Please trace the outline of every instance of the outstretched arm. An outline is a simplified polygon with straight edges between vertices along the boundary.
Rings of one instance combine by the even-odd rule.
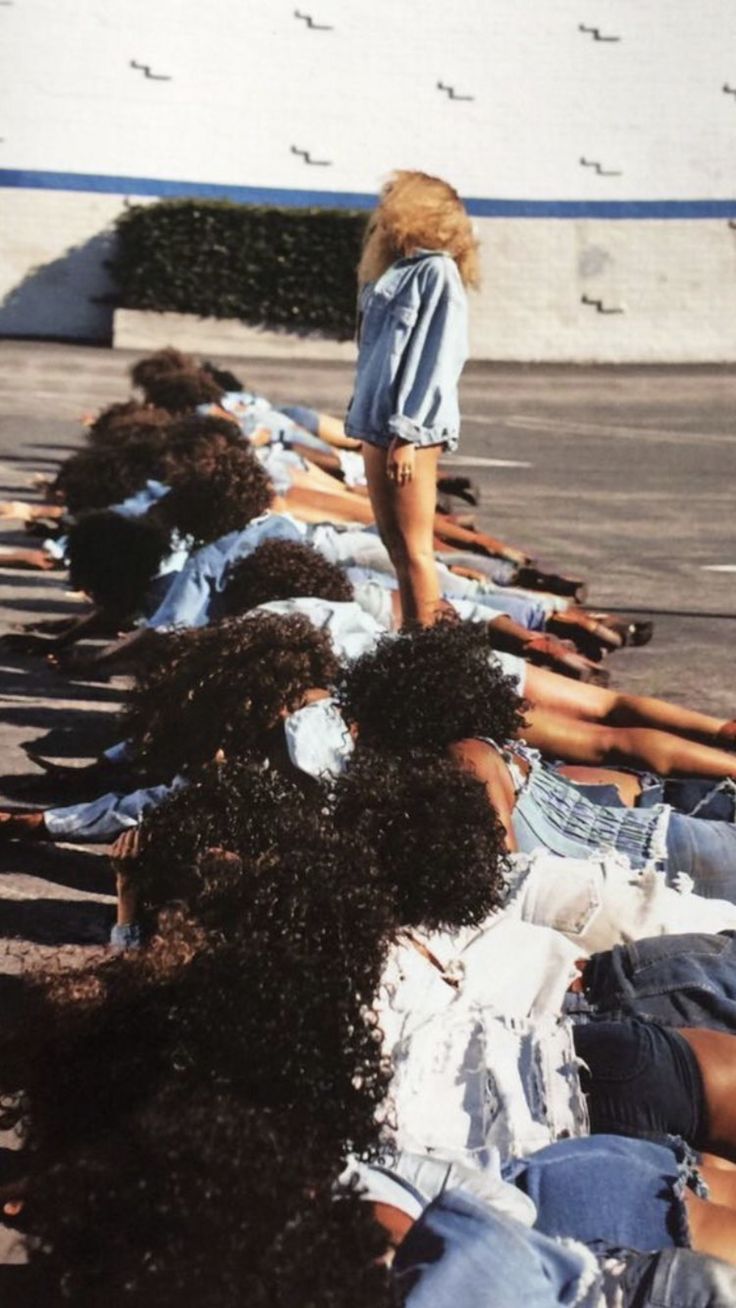
[[[144,627],[127,633],[101,650],[88,652],[72,650],[49,655],[49,661],[61,670],[70,672],[119,671],[137,667],[146,658],[151,655],[162,638],[162,634],[153,629]]]
[[[522,551],[510,546],[486,533],[471,531],[452,522],[443,514],[435,514],[434,534],[440,543],[438,548],[442,548],[449,544],[456,546],[460,545],[465,549],[476,553],[494,556],[522,565],[530,563],[530,558]]]
[[[50,503],[41,503],[16,500],[0,501],[0,519],[27,522],[33,521],[39,518],[49,518],[58,519],[64,516],[65,510],[64,506],[54,502]]]

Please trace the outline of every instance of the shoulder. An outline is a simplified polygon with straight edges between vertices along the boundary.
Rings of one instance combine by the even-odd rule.
[[[415,265],[415,275],[417,283],[424,289],[433,289],[437,292],[444,292],[450,296],[464,299],[465,293],[458,267],[454,258],[442,251],[432,252],[427,251],[419,257]]]

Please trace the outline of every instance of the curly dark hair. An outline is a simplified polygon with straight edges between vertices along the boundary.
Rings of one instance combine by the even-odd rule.
[[[204,361],[201,365],[201,371],[213,379],[222,388],[224,392],[242,392],[245,388],[243,381],[230,370],[222,368],[210,361]]]
[[[149,383],[168,373],[185,371],[190,372],[196,372],[198,367],[196,359],[192,356],[183,353],[174,347],[168,346],[138,360],[129,370],[131,379],[133,385],[145,390]]]
[[[224,416],[193,413],[169,420],[167,431],[167,444],[175,450],[187,451],[191,445],[199,440],[213,441],[218,447],[243,446],[243,438],[238,425],[233,419]]]
[[[190,536],[199,545],[211,542],[233,531],[242,530],[253,519],[264,513],[273,500],[273,488],[268,476],[250,449],[239,444],[214,452],[206,477],[200,461],[193,471],[182,469],[181,476],[175,478],[170,493],[157,503],[154,513],[172,530],[176,529],[182,536]]]
[[[146,411],[146,406],[141,405],[139,401],[132,398],[125,401],[115,402],[107,406],[98,413],[87,428],[88,433],[104,433],[108,426],[113,425],[117,422],[136,417]]]
[[[515,691],[513,678],[504,676],[489,643],[485,623],[440,622],[433,626],[382,639],[374,650],[363,655],[347,668],[338,694],[347,720],[357,723],[364,743],[393,750],[420,747],[439,749],[461,739],[486,736],[499,743],[515,737],[523,725],[523,702]]]
[[[302,615],[282,616],[264,612],[170,635],[161,641],[161,653],[156,668],[143,671],[127,705],[125,733],[132,738],[143,766],[154,775],[170,778],[184,768],[195,768],[212,760],[220,748],[229,760],[254,751],[263,755],[271,731],[279,724],[281,711],[297,709],[309,689],[329,687],[337,678],[338,666],[329,637]]]
[[[171,415],[162,409],[134,404],[112,405],[109,410],[105,410],[86,431],[86,439],[88,444],[95,447],[119,445],[131,440],[142,439],[160,433],[160,441],[164,440],[164,431],[172,421]]]
[[[353,599],[353,588],[342,569],[329,561],[311,546],[297,541],[273,540],[265,542],[249,555],[235,564],[230,572],[221,598],[222,612],[227,615],[240,614],[266,602],[299,597],[314,597],[332,601],[345,602]]]
[[[89,593],[96,605],[124,616],[132,615],[140,609],[149,586],[171,548],[169,532],[153,519],[125,517],[111,510],[99,510],[84,515],[69,531],[67,551],[72,587]]]
[[[404,926],[422,926],[430,930],[450,929],[479,924],[500,904],[504,885],[505,846],[504,831],[489,806],[485,786],[450,760],[417,750],[394,755],[357,747],[346,771],[334,784],[334,810],[336,825],[355,848],[370,848],[393,897],[399,922]]]
[[[174,899],[183,901],[198,919],[214,926],[218,902],[226,900],[229,913],[233,897],[232,880],[241,877],[243,865],[307,844],[323,832],[326,819],[316,796],[272,767],[264,767],[262,758],[246,757],[205,765],[186,788],[175,792],[160,806],[147,814],[141,826],[139,855],[130,864],[129,875],[139,888],[141,907],[150,914]],[[227,851],[231,858],[220,860],[211,856],[213,850]]]
[[[81,1308],[176,1308],[193,1303],[199,1308],[315,1308],[399,1308],[385,1263],[386,1237],[357,1192],[334,1189],[330,1182],[340,1166],[311,1122],[247,1105],[235,1096],[215,1087],[186,1098],[162,1091],[120,1131],[59,1160],[34,1179],[26,1201],[32,1220],[31,1268],[44,1282],[43,1303],[73,1303]]]
[[[27,986],[18,1024],[0,1027],[0,1093],[4,1125],[26,1123],[27,1158],[39,1160],[104,1134],[144,1102],[159,1085],[191,1090],[216,1084],[260,1105],[311,1116],[343,1149],[363,1153],[377,1147],[389,1073],[375,1019],[368,1010],[382,975],[392,919],[366,852],[360,855],[328,836],[283,855],[266,855],[225,878],[214,871],[208,913],[218,925],[210,931],[178,911],[167,911],[150,948],[76,972],[37,978]]]
[[[155,406],[165,409],[171,414],[183,414],[193,410],[202,404],[219,403],[224,393],[222,388],[210,377],[199,370],[164,371],[150,378],[143,388],[146,401]]]
[[[86,510],[104,508],[120,502],[144,487],[148,479],[160,479],[163,470],[162,457],[164,443],[159,432],[149,434],[121,445],[108,445],[94,446],[77,451],[62,463],[51,488],[52,494],[63,501],[72,515]]]

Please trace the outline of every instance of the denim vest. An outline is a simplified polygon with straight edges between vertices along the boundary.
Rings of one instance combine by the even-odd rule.
[[[361,323],[356,381],[345,424],[347,435],[386,447],[396,435],[419,446],[440,444],[456,449],[459,431],[458,380],[468,353],[466,295],[456,263],[448,253],[422,250],[395,263],[374,283],[363,288],[360,298]]]

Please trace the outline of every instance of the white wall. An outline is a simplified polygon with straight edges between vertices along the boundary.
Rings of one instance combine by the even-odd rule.
[[[674,360],[736,359],[734,316],[735,195],[736,96],[723,92],[724,83],[736,87],[736,5],[730,0],[462,0],[453,9],[439,0],[208,0],[19,0],[0,9],[3,86],[0,102],[0,177],[2,213],[0,333],[105,336],[110,314],[88,298],[106,290],[104,233],[128,196],[182,182],[228,194],[231,188],[276,188],[294,203],[324,191],[346,204],[349,194],[372,195],[393,166],[418,167],[447,176],[469,200],[483,233],[486,269],[484,293],[474,310],[474,341],[478,357]],[[626,218],[603,218],[598,206],[630,204]],[[580,302],[584,294],[624,313],[602,314]],[[294,15],[296,7],[330,30],[311,29]],[[620,39],[596,42],[579,24]],[[438,81],[473,99],[449,99]],[[308,165],[291,147],[311,152],[320,165]],[[149,65],[153,79],[130,65]]]

